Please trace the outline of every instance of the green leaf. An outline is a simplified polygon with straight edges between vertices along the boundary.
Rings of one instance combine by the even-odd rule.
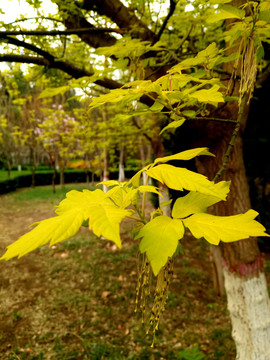
[[[7,251],[0,259],[1,260],[5,259],[6,260],[10,259],[14,257],[21,257],[26,254],[50,242],[50,247],[54,244],[67,239],[71,237],[76,234],[83,222],[84,218],[82,212],[70,211],[61,216],[54,217],[44,220],[38,223],[32,225],[37,225],[34,229],[20,237],[17,241],[7,247]]]
[[[206,212],[207,208],[212,205],[222,200],[218,197],[191,191],[190,193],[183,197],[181,197],[176,200],[172,210],[172,218],[184,218],[192,214],[203,212]],[[225,192],[229,193],[230,182],[222,181],[214,185],[217,191],[221,191],[222,195]]]
[[[204,176],[191,171],[184,168],[178,168],[171,165],[166,164],[162,164],[157,166],[146,171],[148,175],[164,184],[166,184],[169,188],[182,191],[184,189],[192,191],[197,191],[201,193],[210,195],[215,196],[221,199],[221,200],[225,200],[227,195],[226,189],[223,189],[223,191],[217,190],[214,183],[210,181]]]
[[[191,149],[172,155],[160,158],[156,158],[154,162],[154,164],[161,163],[165,163],[172,160],[188,160],[192,159],[197,156],[202,155],[216,156],[214,155],[208,151],[208,148],[204,147],[200,148],[197,148]]]
[[[166,264],[168,258],[173,256],[177,248],[178,242],[184,235],[184,227],[182,221],[177,219],[172,219],[167,216],[158,216],[145,225],[139,232],[134,239],[142,238],[140,245],[140,250],[143,254],[145,251],[150,262],[154,275],[157,275],[162,267]]]
[[[265,233],[265,228],[261,224],[253,219],[259,214],[253,210],[249,210],[245,213],[231,216],[218,216],[202,213],[198,213],[191,216],[183,221],[185,226],[188,227],[192,234],[197,238],[205,238],[210,244],[218,245],[220,241],[227,242],[231,242],[247,238],[251,236],[270,236]]]

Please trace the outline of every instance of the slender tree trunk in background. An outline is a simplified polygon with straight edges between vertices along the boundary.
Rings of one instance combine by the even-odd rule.
[[[35,187],[35,177],[36,167],[33,166],[31,169],[31,186],[34,187]]]
[[[57,170],[56,166],[55,157],[53,155],[49,154],[51,164],[53,169],[52,182],[52,190],[54,194],[56,192],[55,185],[56,178],[57,174]]]
[[[7,160],[7,165],[8,179],[10,179],[11,173],[11,165],[9,160]]]
[[[32,177],[31,184],[32,187],[35,187],[35,174],[37,166],[37,162],[35,149],[31,148],[30,149],[32,161],[31,173]]]
[[[146,160],[145,151],[144,142],[142,138],[140,140],[140,144],[139,148],[141,164],[142,168],[144,168],[146,164]],[[143,184],[147,183],[146,182],[147,176],[145,172],[142,173],[143,179]]]
[[[109,180],[109,156],[108,151],[106,147],[105,146],[103,151],[104,155],[104,162],[103,177],[103,181],[105,181]],[[106,192],[108,188],[104,185],[103,186],[103,191]]]
[[[86,185],[87,189],[89,189],[90,183],[90,179],[89,170],[88,167],[85,171],[86,177]]]
[[[90,165],[89,164],[89,159],[87,153],[84,158],[84,169],[86,177],[86,186],[88,190],[89,188],[90,180],[89,169]]]
[[[62,190],[63,188],[65,183],[64,176],[64,168],[65,170],[64,166],[61,166],[60,169],[60,183]]]
[[[122,145],[120,145],[120,149],[119,164],[119,174],[118,181],[120,182],[124,182],[125,180],[124,162],[124,157],[125,155],[124,146]]]
[[[91,174],[91,184],[93,185],[94,184],[95,174],[94,169],[92,169]]]

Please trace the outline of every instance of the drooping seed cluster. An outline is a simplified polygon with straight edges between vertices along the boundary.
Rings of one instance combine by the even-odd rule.
[[[142,314],[142,323],[146,325],[146,333],[155,336],[155,333],[158,329],[159,324],[162,313],[164,312],[168,297],[168,292],[173,273],[174,260],[170,258],[168,260],[164,267],[162,267],[157,277],[155,289],[153,295],[153,304],[148,314],[147,305],[147,298],[151,295],[152,272],[149,260],[145,254],[143,254],[142,263],[139,272],[138,283],[136,291],[136,305],[135,312],[140,311]]]

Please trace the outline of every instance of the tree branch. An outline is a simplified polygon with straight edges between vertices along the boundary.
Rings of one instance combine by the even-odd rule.
[[[55,60],[52,56],[53,60],[51,61],[47,58],[35,56],[19,55],[0,55],[0,62],[12,62],[32,64],[58,69],[64,72],[72,77],[76,79],[87,76],[88,77],[95,75],[93,72],[90,72],[84,69],[79,68],[69,63],[59,60]],[[105,78],[94,81],[94,83],[109,89],[113,89],[120,88],[122,84],[114,80]]]
[[[54,57],[48,52],[43,50],[32,44],[16,39],[16,38],[3,35],[0,34],[0,38],[4,39],[5,40],[10,44],[15,45],[19,47],[22,47],[29,50],[34,52],[39,55],[50,61],[54,61]]]
[[[104,16],[104,15],[111,19],[114,23],[118,25],[121,30],[125,28],[137,37],[143,40],[153,41],[156,42],[156,34],[152,31],[140,20],[137,17],[132,10],[124,5],[121,1],[117,0],[112,1],[110,0],[102,0],[104,1],[96,0],[84,0],[82,8],[86,10],[91,10],[96,12],[100,15]]]
[[[176,6],[176,1],[174,0],[170,0],[170,6],[169,11],[159,31],[157,35],[157,37],[155,41],[156,43],[159,39],[160,41],[161,36],[163,33],[171,16],[172,16],[175,10]]]
[[[49,31],[43,30],[34,30],[26,31],[28,30],[10,31],[0,31],[0,37],[5,36],[11,35],[14,36],[18,35],[22,35],[47,36],[68,35],[77,34],[100,33],[105,33],[114,32],[119,34],[123,34],[125,33],[125,29],[105,28],[97,28],[91,27],[93,28],[70,29],[66,30],[53,30]]]
[[[80,7],[75,3],[77,5],[76,9],[71,11],[70,9],[64,1],[58,1],[57,3],[60,13],[64,13],[63,19],[63,23],[68,30],[81,29],[91,29],[89,28],[95,29],[95,27],[85,19]],[[100,33],[92,32],[91,34],[87,33],[81,33],[83,34],[78,33],[78,35],[82,41],[95,48],[110,46],[114,45],[116,43],[117,39],[107,33]]]

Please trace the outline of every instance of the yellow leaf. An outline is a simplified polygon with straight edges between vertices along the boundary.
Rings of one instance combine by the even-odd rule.
[[[20,257],[50,242],[50,246],[71,237],[76,234],[80,227],[83,221],[83,216],[82,212],[70,211],[61,216],[46,219],[33,225],[37,225],[34,229],[20,237],[17,241],[7,247],[6,253],[2,256],[0,260],[6,259],[7,260],[17,256]]]
[[[169,188],[182,191],[184,189],[192,191],[197,191],[201,193],[210,195],[215,196],[222,200],[225,200],[227,195],[227,190],[217,188],[214,183],[210,181],[204,176],[191,171],[184,168],[178,168],[171,165],[166,164],[162,164],[157,166],[146,171],[147,174],[157,180],[164,184],[166,184]]]
[[[206,211],[208,207],[222,200],[215,196],[213,196],[191,191],[185,197],[180,197],[176,200],[172,210],[172,218],[184,218],[192,214]],[[214,185],[217,191],[221,191],[223,193],[228,193],[230,186],[230,182],[222,181]]]
[[[69,211],[69,209],[76,209],[83,212],[85,220],[89,219],[89,228],[98,236],[102,236],[109,240],[114,241],[118,247],[121,247],[119,224],[123,219],[131,213],[129,210],[122,209],[116,206],[113,202],[104,192],[99,189],[93,191],[85,190],[81,192],[73,190],[68,193],[66,199],[63,200],[56,211],[60,215],[64,212]]]
[[[157,216],[143,227],[139,232],[136,237],[136,239],[142,238],[140,245],[140,250],[143,254],[145,251],[150,262],[154,275],[158,274],[162,266],[166,264],[168,258],[173,256],[176,250],[179,240],[183,237],[184,233],[184,227],[182,221],[178,219],[172,219],[167,216]]]
[[[219,86],[218,85],[214,85],[209,89],[200,90],[196,91],[189,95],[192,98],[194,98],[198,100],[199,102],[208,103],[215,105],[220,102],[224,102],[224,99],[222,94],[219,90]]]
[[[191,149],[172,155],[160,158],[156,158],[154,162],[154,164],[161,163],[165,163],[172,160],[188,160],[192,159],[197,156],[202,155],[216,156],[214,155],[208,151],[208,148],[204,147],[200,148],[197,148]]]
[[[202,213],[195,214],[184,220],[183,221],[184,225],[189,228],[194,237],[199,238],[205,238],[210,244],[218,245],[220,241],[227,242],[231,242],[247,238],[251,236],[270,236],[265,231],[264,227],[253,219],[259,214],[253,210],[249,210],[245,213],[231,216],[218,216]]]

